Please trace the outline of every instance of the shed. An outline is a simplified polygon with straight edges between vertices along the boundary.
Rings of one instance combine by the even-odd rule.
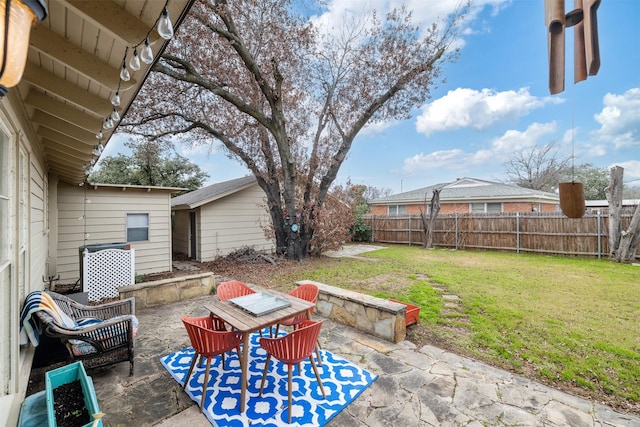
[[[211,261],[218,257],[227,255],[243,247],[251,247],[260,252],[273,252],[275,248],[274,240],[267,237],[265,230],[272,222],[268,212],[265,194],[259,186],[254,176],[246,176],[214,184],[176,197],[171,201],[172,217],[172,239],[174,251],[186,255],[190,258],[202,262]]]
[[[55,258],[50,259],[49,272],[60,276],[60,282],[65,283],[73,282],[80,279],[79,262],[79,248],[83,246],[116,242],[126,242],[136,251],[135,260],[135,274],[146,274],[172,270],[172,254],[170,228],[171,204],[171,194],[185,190],[181,188],[104,184],[86,184],[82,186],[76,186],[60,182],[58,186],[57,208],[51,219],[51,226],[57,228],[57,233],[53,233],[49,238],[58,240],[50,243],[57,248]]]

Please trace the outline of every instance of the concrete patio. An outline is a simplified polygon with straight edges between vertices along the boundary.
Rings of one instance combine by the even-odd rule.
[[[605,406],[567,394],[502,370],[428,346],[418,348],[406,341],[396,344],[380,340],[327,319],[321,332],[321,342],[323,347],[379,375],[378,379],[350,405],[328,423],[329,427],[350,426],[544,426],[640,426],[640,418],[618,413]],[[198,316],[209,314],[203,306],[210,297],[206,296],[175,303],[139,310],[137,314],[141,325],[136,341],[136,363],[134,376],[128,377],[128,363],[121,363],[112,367],[88,371],[93,379],[105,426],[175,426],[206,427],[211,425],[158,361],[161,356],[188,346],[189,340],[180,319],[182,315]],[[32,370],[31,393],[44,389],[44,373],[52,367]]]

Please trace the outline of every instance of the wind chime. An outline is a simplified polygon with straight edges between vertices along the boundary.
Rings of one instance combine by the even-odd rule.
[[[545,18],[548,34],[549,76],[549,87],[551,95],[564,92],[565,68],[565,28],[574,27],[574,84],[587,79],[587,75],[595,76],[599,70],[600,64],[597,24],[597,10],[602,0],[574,0],[574,10],[565,13],[565,0],[545,0]],[[585,214],[584,184],[573,181],[573,167],[572,170],[572,182],[559,183],[560,206],[563,213],[570,218],[580,218]]]

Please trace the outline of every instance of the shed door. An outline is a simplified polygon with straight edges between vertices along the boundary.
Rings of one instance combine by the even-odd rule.
[[[190,255],[191,259],[197,260],[196,241],[197,243],[196,224],[196,212],[190,212]]]

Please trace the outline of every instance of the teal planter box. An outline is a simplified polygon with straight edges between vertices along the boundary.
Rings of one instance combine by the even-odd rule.
[[[45,377],[45,385],[48,423],[49,427],[57,427],[55,416],[53,398],[53,390],[59,386],[79,380],[82,387],[85,405],[88,410],[91,421],[82,427],[93,427],[93,421],[92,415],[100,412],[95,391],[91,377],[87,376],[86,372],[82,363],[78,361],[60,368],[46,372]],[[99,420],[97,426],[102,427],[102,420]]]

